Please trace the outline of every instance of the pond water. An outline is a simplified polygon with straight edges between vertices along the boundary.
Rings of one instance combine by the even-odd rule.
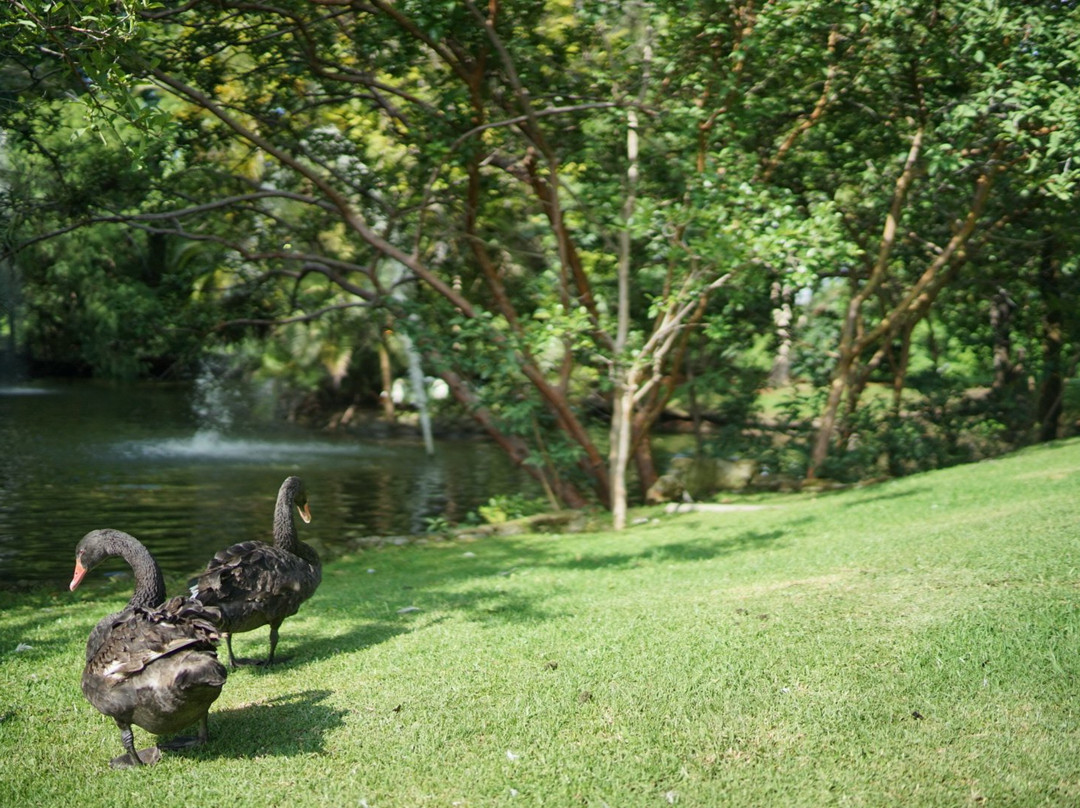
[[[313,519],[310,525],[297,524],[302,538],[334,548],[364,537],[423,533],[433,517],[456,522],[497,494],[537,493],[529,478],[490,443],[474,439],[437,440],[435,456],[427,457],[421,438],[376,439],[306,430],[252,417],[243,396],[232,399],[217,385],[120,386],[81,381],[0,386],[0,587],[32,585],[65,588],[71,577],[76,542],[90,529],[109,527],[129,532],[149,547],[166,573],[186,575],[199,570],[218,549],[245,539],[269,540],[273,505],[280,482],[293,473],[306,482]],[[98,579],[126,568],[116,560],[95,573]]]

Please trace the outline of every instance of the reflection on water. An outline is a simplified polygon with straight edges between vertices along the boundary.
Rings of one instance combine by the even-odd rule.
[[[266,463],[264,462],[296,462],[303,457],[351,457],[374,456],[380,452],[369,448],[366,452],[357,444],[335,444],[313,440],[302,441],[273,441],[226,437],[217,431],[201,429],[190,437],[155,440],[138,440],[116,445],[117,453],[129,460],[150,459],[198,460]]]
[[[0,395],[9,396],[36,395],[49,395],[51,391],[43,388],[28,386],[4,386],[0,388]]]
[[[0,387],[0,586],[26,581],[64,588],[70,579],[75,543],[89,530],[108,526],[132,533],[150,547],[166,572],[184,575],[196,571],[220,548],[235,541],[269,537],[274,498],[283,477],[296,473],[305,479],[311,502],[313,523],[300,526],[302,536],[331,546],[366,536],[421,533],[432,516],[458,521],[493,495],[521,491],[536,494],[526,475],[514,468],[496,448],[477,440],[439,441],[435,457],[428,458],[419,439],[368,440],[350,436],[316,433],[235,415],[208,425],[199,416],[200,390],[184,386],[115,386],[82,382]],[[119,561],[97,574],[123,567]]]

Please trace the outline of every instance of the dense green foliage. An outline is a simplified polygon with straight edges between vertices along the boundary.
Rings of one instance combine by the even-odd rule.
[[[374,403],[387,380],[376,383],[380,358],[401,376],[410,352],[511,456],[531,467],[554,499],[574,506],[592,498],[619,509],[631,465],[643,490],[655,479],[649,436],[665,408],[684,411],[697,427],[709,416],[727,427],[706,451],[752,453],[793,474],[847,478],[936,466],[1067,433],[1066,393],[1077,366],[1077,233],[1069,224],[1080,169],[1072,158],[1080,135],[1080,13],[1073,2],[900,3],[768,2],[487,3],[330,3],[76,4],[21,0],[0,13],[0,31],[11,31],[0,82],[5,238],[18,251],[3,265],[8,302],[2,322],[12,353],[111,376],[179,372],[225,341],[261,356],[264,372],[352,401]],[[758,389],[810,384],[785,422],[757,422]]]
[[[109,771],[107,761],[121,749],[117,729],[84,701],[78,687],[85,637],[97,619],[122,604],[131,581],[99,579],[97,590],[18,596],[0,593],[0,804],[56,806],[140,806],[152,801],[190,805],[281,806],[571,805],[818,806],[1071,805],[1080,800],[1080,641],[1075,542],[1080,446],[1076,441],[1036,448],[1008,458],[823,496],[766,501],[764,510],[671,515],[642,510],[649,523],[625,532],[444,542],[371,550],[328,564],[321,587],[283,632],[280,666],[232,673],[209,718],[211,742],[200,750],[168,756],[152,770]],[[266,641],[256,634],[238,637],[237,651]]]

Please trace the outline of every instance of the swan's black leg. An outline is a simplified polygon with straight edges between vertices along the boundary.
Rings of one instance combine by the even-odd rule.
[[[280,622],[271,624],[270,629],[270,646],[269,655],[266,664],[271,664],[273,663],[276,646],[278,642]]]
[[[133,732],[130,724],[116,722],[120,728],[122,742],[131,760],[133,765],[143,765],[142,761],[139,757],[134,745]]]
[[[231,643],[231,633],[226,633],[225,635],[230,665],[231,668],[235,669],[238,665],[234,655]]]
[[[235,669],[244,665],[261,665],[266,663],[250,658],[238,658],[234,655],[231,643],[231,633],[224,634],[229,656],[229,662],[230,668]]]

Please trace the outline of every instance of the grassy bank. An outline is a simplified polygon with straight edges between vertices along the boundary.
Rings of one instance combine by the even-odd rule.
[[[106,761],[121,751],[118,731],[83,700],[78,685],[84,641],[95,620],[126,600],[126,583],[111,596],[60,593],[6,601],[0,625],[0,805],[413,806],[551,805],[562,806],[1080,805],[1080,442],[1068,442],[985,463],[913,477],[866,489],[783,500],[753,512],[661,514],[623,534],[519,537],[377,549],[330,564],[319,592],[282,630],[283,665],[234,672],[210,716],[211,743],[144,770],[111,772]],[[236,638],[240,655],[265,654],[266,629]]]

